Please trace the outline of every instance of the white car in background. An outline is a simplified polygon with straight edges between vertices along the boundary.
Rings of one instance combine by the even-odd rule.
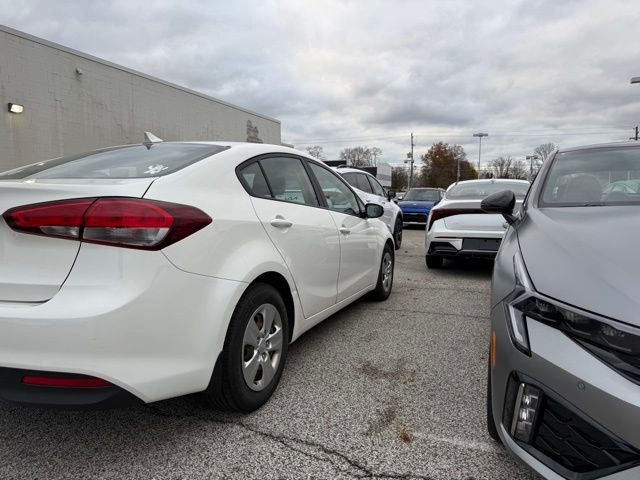
[[[365,204],[339,175],[301,151],[273,145],[213,142],[162,142],[155,138],[144,144],[115,147],[34,164],[0,174],[0,327],[0,397],[13,402],[74,407],[115,405],[138,401],[150,402],[202,391],[217,408],[251,412],[266,402],[277,386],[284,367],[288,345],[313,326],[369,292],[377,301],[388,298],[393,284],[394,255],[393,238],[379,218],[384,212],[379,204]]]
[[[358,169],[345,166],[340,166],[334,168],[354,189],[365,203],[377,203],[383,206],[384,212],[382,219],[393,236],[396,250],[400,248],[402,241],[403,221],[402,212],[399,206],[392,200],[393,196],[386,190],[374,176],[365,171]]]
[[[516,200],[515,212],[519,211],[521,205],[530,185],[528,181],[501,179],[482,179],[463,181],[450,185],[446,191],[443,199],[431,209],[427,222],[425,239],[426,255],[426,264],[428,268],[442,268],[444,258],[469,258],[474,257],[495,258],[506,228],[505,220],[501,215],[485,213],[480,207],[481,201],[488,195],[504,190],[510,190],[514,192]]]

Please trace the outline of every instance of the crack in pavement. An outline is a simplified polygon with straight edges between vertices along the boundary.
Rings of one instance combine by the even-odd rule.
[[[376,311],[395,312],[418,313],[424,315],[435,315],[451,317],[463,317],[477,319],[485,319],[487,320],[491,317],[487,316],[472,315],[459,313],[449,313],[433,311],[420,310],[416,310],[400,308],[383,308],[376,306]],[[364,310],[364,308],[354,307],[353,310],[355,311]]]
[[[195,414],[187,414],[183,415],[164,411],[156,405],[145,404],[146,408],[151,414],[165,418],[176,419],[183,419],[194,418],[219,424],[236,426],[276,442],[293,451],[304,455],[315,460],[329,463],[333,468],[341,473],[350,475],[356,478],[378,478],[430,480],[435,480],[431,477],[382,471],[376,472],[360,462],[337,450],[316,442],[301,439],[280,434],[276,434],[264,431],[240,421]],[[329,456],[323,457],[309,453],[297,447],[299,445],[317,449]],[[331,457],[336,457],[349,465],[350,468],[345,469]],[[354,473],[354,469],[359,473]]]

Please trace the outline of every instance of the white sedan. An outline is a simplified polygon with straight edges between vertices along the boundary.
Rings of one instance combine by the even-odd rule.
[[[0,397],[13,402],[79,407],[125,404],[131,401],[150,402],[201,391],[219,408],[250,412],[265,403],[276,388],[284,367],[288,344],[316,324],[367,293],[378,300],[385,300],[393,289],[394,241],[381,218],[382,206],[363,203],[345,181],[326,166],[298,150],[272,145],[212,142],[162,142],[153,136],[146,144],[115,147],[34,164],[0,174],[0,319]]]
[[[502,190],[512,190],[516,198],[516,211],[518,211],[529,188],[529,182],[522,180],[492,179],[460,181],[449,186],[443,199],[431,209],[428,217],[425,238],[426,264],[428,268],[442,268],[444,258],[469,258],[474,257],[495,258],[500,244],[505,232],[505,221],[501,215],[485,213],[480,207],[481,201],[487,196]]]

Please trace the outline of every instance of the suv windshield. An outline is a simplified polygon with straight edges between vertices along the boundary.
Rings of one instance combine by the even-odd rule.
[[[155,177],[170,174],[200,160],[225,150],[230,147],[204,144],[176,143],[158,143],[148,147],[144,145],[134,145],[104,149],[67,157],[62,157],[37,163],[0,173],[0,180],[31,179],[136,178]]]
[[[545,181],[541,202],[542,206],[598,206],[616,204],[640,204],[640,148],[618,147],[559,153],[555,158]]]
[[[430,201],[437,202],[440,198],[438,190],[428,189],[413,189],[408,191],[402,200],[405,201]]]
[[[476,181],[468,183],[460,183],[452,187],[446,193],[446,198],[465,198],[484,197],[503,190],[511,190],[517,198],[524,198],[529,188],[529,184],[524,182],[496,181],[486,180],[488,181]]]

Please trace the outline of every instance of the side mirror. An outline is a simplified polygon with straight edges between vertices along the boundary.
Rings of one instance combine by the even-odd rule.
[[[384,210],[382,206],[378,204],[371,203],[367,203],[365,206],[365,214],[366,218],[377,218],[381,217],[384,213]]]
[[[502,214],[505,219],[509,224],[513,224],[517,220],[513,213],[516,201],[515,194],[509,190],[504,190],[490,195],[483,199],[481,203],[481,209],[487,213],[497,213]]]
[[[396,193],[391,191],[388,191],[387,194],[387,199],[390,201],[396,197]]]

